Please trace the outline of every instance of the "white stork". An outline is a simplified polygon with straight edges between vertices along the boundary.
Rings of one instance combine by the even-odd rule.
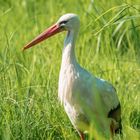
[[[60,73],[59,78],[59,84],[58,95],[61,102],[64,106],[66,112],[71,122],[80,135],[81,140],[85,139],[84,131],[89,131],[89,127],[92,122],[92,126],[96,128],[100,128],[99,130],[103,132],[103,134],[107,135],[111,138],[116,132],[121,130],[121,112],[120,103],[117,96],[116,91],[112,85],[106,81],[98,78],[93,75],[79,65],[76,59],[75,52],[75,45],[79,30],[80,24],[79,17],[75,14],[69,13],[71,14],[66,14],[60,17],[58,21],[52,26],[46,30],[34,39],[23,48],[23,50],[27,49],[52,36],[58,33],[63,31],[67,31],[67,35],[64,43],[64,47],[62,55],[62,60]]]

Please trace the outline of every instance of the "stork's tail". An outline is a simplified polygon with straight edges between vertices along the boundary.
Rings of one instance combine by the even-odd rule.
[[[115,134],[121,134],[122,136],[122,127],[121,118],[119,122],[118,121],[119,127],[115,130]]]

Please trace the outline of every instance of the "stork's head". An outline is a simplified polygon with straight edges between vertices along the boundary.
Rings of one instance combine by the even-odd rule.
[[[50,37],[60,32],[65,31],[71,31],[71,30],[75,31],[79,29],[80,22],[78,16],[75,14],[66,14],[62,16],[61,16],[57,22],[49,28],[47,29],[42,33],[34,39],[23,48],[23,50],[27,49],[37,44]]]
[[[64,28],[66,30],[77,30],[75,29],[79,28],[80,21],[79,20],[78,16],[75,14],[66,14],[62,16],[61,16],[57,22],[57,24],[61,27],[59,28]]]

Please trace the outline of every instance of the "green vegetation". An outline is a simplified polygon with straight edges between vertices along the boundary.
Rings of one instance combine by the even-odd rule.
[[[58,100],[57,95],[59,72],[61,61],[63,42],[65,34],[64,32],[40,44],[33,48],[28,50],[23,53],[21,49],[25,44],[57,20],[62,15],[69,12],[76,13],[79,15],[81,22],[81,26],[78,40],[76,46],[76,52],[77,58],[80,64],[95,75],[111,82],[115,87],[118,93],[122,108],[122,119],[124,140],[136,140],[140,139],[140,4],[139,0],[112,0],[108,1],[102,0],[76,0],[22,0],[0,0],[0,139],[3,140],[77,140],[79,139],[68,118]]]

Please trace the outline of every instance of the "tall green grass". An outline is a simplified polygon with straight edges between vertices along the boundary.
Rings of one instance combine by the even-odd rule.
[[[76,52],[77,58],[80,64],[95,75],[111,82],[117,90],[122,108],[123,139],[130,140],[136,140],[140,139],[140,4],[139,0],[113,0],[109,1],[78,0],[79,1],[72,0],[68,1],[62,0],[15,0],[0,0],[0,139],[5,140],[25,140],[29,139],[36,140],[57,140],[63,139],[74,140],[79,139],[57,98],[58,80],[63,44],[65,33],[60,34],[23,53],[21,49],[24,45],[39,33],[56,21],[60,16],[68,12],[77,13],[81,20],[81,26],[78,40],[76,46]]]

